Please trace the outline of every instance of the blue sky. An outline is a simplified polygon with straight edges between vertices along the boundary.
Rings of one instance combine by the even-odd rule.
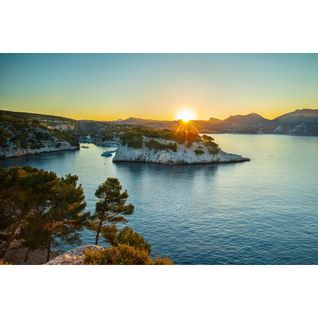
[[[318,54],[0,54],[0,109],[35,112],[60,115],[80,119],[113,119],[135,117],[162,119],[174,119],[177,112],[185,108],[192,110],[200,120],[211,117],[224,118],[234,114],[245,114],[256,111],[269,119],[297,108],[318,108]]]

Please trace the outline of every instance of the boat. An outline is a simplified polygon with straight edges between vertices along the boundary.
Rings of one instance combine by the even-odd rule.
[[[86,146],[81,146],[81,148],[89,149],[88,148],[90,147]]]
[[[112,156],[112,152],[110,151],[106,151],[102,153],[101,156],[107,157],[111,157]]]

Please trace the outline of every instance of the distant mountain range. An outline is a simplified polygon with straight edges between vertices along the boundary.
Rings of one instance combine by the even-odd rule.
[[[239,115],[231,116],[223,120],[212,118],[208,120],[194,120],[193,123],[200,133],[235,133],[258,134],[281,134],[311,136],[318,136],[318,109],[301,109],[280,116],[272,120],[267,119],[255,113],[244,115]],[[98,133],[102,127],[108,124],[117,125],[127,125],[142,126],[151,128],[168,129],[176,129],[180,123],[179,121],[158,120],[134,118],[123,119],[114,121],[74,120],[67,118],[55,116],[28,113],[4,111],[0,111],[0,127],[7,121],[10,116],[23,121],[38,122],[50,129],[56,129],[64,131],[71,131],[73,126],[75,131],[80,134],[91,134]],[[4,138],[1,133],[0,129],[0,140]]]
[[[208,120],[194,120],[193,122],[200,133],[236,133],[259,134],[284,134],[293,135],[314,136],[318,136],[318,109],[303,109],[301,110],[296,110],[278,117],[272,120],[267,119],[258,114],[254,113],[246,115],[239,115],[231,116],[224,120],[220,120],[215,118],[211,118]],[[136,125],[154,128],[173,129],[177,127],[179,123],[178,121],[164,121],[148,119],[133,118],[129,118],[124,120],[110,121],[103,122],[105,123],[121,125]]]

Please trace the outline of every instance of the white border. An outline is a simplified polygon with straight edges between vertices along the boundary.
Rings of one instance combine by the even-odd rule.
[[[2,316],[30,318],[45,317],[148,317],[241,317],[248,318],[289,317],[317,317],[317,296],[316,289],[318,282],[316,266],[124,266],[0,266],[1,285],[0,294]]]
[[[317,1],[312,0],[198,0],[44,0],[0,0],[0,48],[2,52],[222,52],[318,52],[317,35],[318,20],[317,15]]]
[[[265,1],[247,0],[192,1],[184,0],[118,0],[114,1],[100,0],[0,0],[0,52],[318,52],[317,29],[317,1],[269,0]],[[97,267],[0,266],[0,288],[1,316],[6,317],[109,317],[267,317],[317,317],[316,292],[318,283],[317,266],[184,266],[162,267]]]

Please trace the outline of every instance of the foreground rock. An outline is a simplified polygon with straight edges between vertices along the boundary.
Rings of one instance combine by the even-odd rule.
[[[99,250],[103,249],[103,247],[95,245],[85,245],[78,247],[68,251],[63,254],[60,255],[49,261],[46,265],[83,265],[84,263],[84,256],[86,251],[89,250]]]
[[[223,151],[218,146],[211,154],[211,150],[201,142],[193,142],[191,146],[189,146],[182,144],[176,144],[175,150],[171,149],[157,150],[146,146],[147,142],[150,138],[144,137],[143,147],[139,148],[133,148],[126,145],[120,145],[113,159],[114,162],[144,162],[166,164],[170,165],[183,164],[231,163],[249,161],[250,159],[240,156],[242,155],[227,153]],[[171,144],[171,141],[157,138],[156,141],[161,144]]]

